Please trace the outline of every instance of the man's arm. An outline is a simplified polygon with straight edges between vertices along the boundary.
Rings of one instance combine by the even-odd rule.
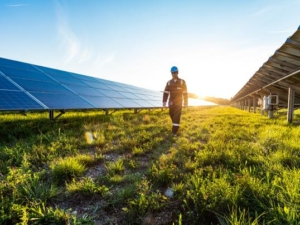
[[[167,103],[167,102],[170,92],[168,82],[167,84],[164,91],[163,96],[163,106],[165,107]]]

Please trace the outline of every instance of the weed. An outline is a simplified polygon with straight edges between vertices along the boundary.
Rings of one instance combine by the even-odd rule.
[[[124,159],[120,158],[119,157],[116,161],[107,163],[105,167],[106,167],[107,171],[107,173],[111,175],[118,174],[124,171]]]
[[[66,184],[66,189],[70,194],[75,195],[73,194],[78,194],[83,197],[90,197],[96,194],[101,195],[99,196],[104,196],[109,192],[109,188],[104,185],[100,186],[94,182],[91,178],[86,178],[86,177],[79,181],[76,181],[74,178],[71,183]]]
[[[53,178],[59,184],[64,184],[64,183],[72,180],[72,178],[75,178],[80,176],[85,172],[86,168],[86,167],[75,158],[71,157],[66,157],[68,158],[61,158],[56,161],[52,162],[50,166]]]

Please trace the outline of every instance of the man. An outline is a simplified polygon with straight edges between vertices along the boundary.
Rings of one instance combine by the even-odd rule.
[[[163,97],[163,105],[165,108],[167,104],[167,100],[168,100],[169,112],[172,122],[172,131],[173,135],[176,135],[180,125],[180,121],[183,103],[184,101],[184,106],[187,107],[188,105],[188,99],[187,88],[186,84],[184,80],[179,78],[178,75],[178,68],[174,65],[171,69],[172,79],[167,82],[164,92]]]

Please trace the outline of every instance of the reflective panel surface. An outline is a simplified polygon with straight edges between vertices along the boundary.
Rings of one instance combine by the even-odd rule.
[[[21,62],[0,58],[0,80],[1,102],[0,110],[15,110],[26,109],[30,110],[41,109],[47,110],[88,109],[94,109],[153,108],[162,107],[162,93],[160,92],[137,87],[131,85],[79,74]]]
[[[0,90],[0,110],[29,110],[46,109],[43,107],[22,91],[14,91]]]

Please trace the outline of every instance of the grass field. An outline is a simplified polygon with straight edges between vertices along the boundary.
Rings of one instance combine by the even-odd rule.
[[[49,121],[47,113],[30,113],[26,116],[4,113],[0,114],[0,224],[120,224],[213,225],[253,225],[264,224],[281,225],[285,224],[294,225],[300,224],[300,125],[286,123],[286,111],[277,112],[274,119],[228,107],[219,106],[211,108],[190,108],[184,110],[179,134],[176,138],[171,135],[171,123],[167,110],[142,111],[136,115],[129,111],[118,111],[106,116],[103,112],[68,112],[56,121]],[[299,119],[300,111],[295,110],[295,120]]]

